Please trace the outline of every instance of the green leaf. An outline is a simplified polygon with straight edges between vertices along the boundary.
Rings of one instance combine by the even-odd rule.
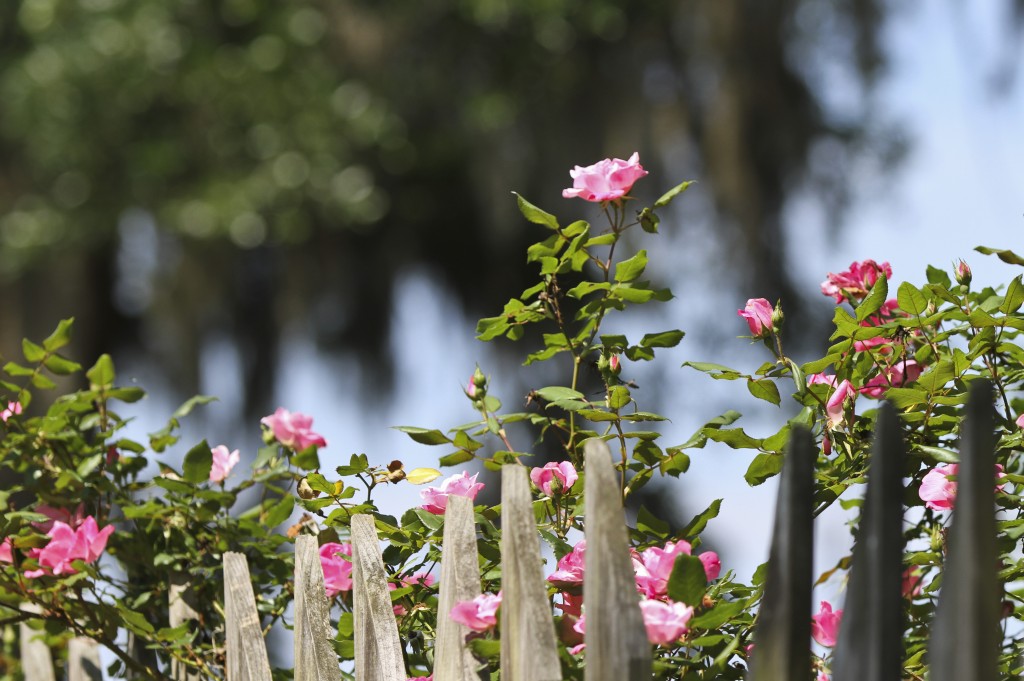
[[[955,452],[942,448],[931,446],[920,445],[913,447],[915,451],[923,452],[936,461],[942,463],[959,463],[959,455]]]
[[[197,395],[189,399],[176,409],[172,416],[175,419],[180,419],[186,416],[197,406],[204,405],[215,401],[219,398],[213,396]]]
[[[293,511],[295,502],[295,497],[290,494],[283,497],[268,509],[262,519],[263,524],[268,528],[275,528],[290,517]]]
[[[991,248],[990,247],[978,246],[974,250],[983,254],[989,255],[994,254],[1001,260],[1009,264],[1024,265],[1024,258],[1009,250],[1003,250]]]
[[[22,352],[27,362],[32,363],[41,362],[46,355],[45,349],[26,338],[22,340]]]
[[[771,403],[777,406],[780,405],[781,398],[778,388],[772,379],[747,379],[747,387],[750,394],[757,398]]]
[[[621,385],[611,386],[608,392],[608,405],[610,409],[617,410],[627,406],[632,400],[629,389]]]
[[[694,181],[686,181],[674,187],[661,196],[653,205],[654,208],[659,208],[667,206],[679,195],[687,190],[690,186],[694,184]]]
[[[585,401],[585,396],[581,393],[568,387],[558,386],[551,386],[538,389],[534,392],[537,397],[549,402],[554,402],[564,400],[574,400]]]
[[[681,554],[676,557],[675,563],[668,582],[668,594],[671,600],[693,606],[699,606],[702,602],[707,586],[707,576],[703,563],[696,556]]]
[[[475,456],[470,452],[461,450],[439,458],[439,465],[445,467],[457,465],[472,460]]]
[[[641,505],[637,515],[637,529],[646,534],[663,540],[668,537],[671,530],[669,523],[655,516],[645,507]]]
[[[203,440],[186,453],[183,464],[183,479],[192,483],[199,483],[208,480],[213,462],[211,450],[206,440]]]
[[[428,445],[438,445],[451,443],[451,440],[443,434],[440,430],[406,426],[395,426],[394,429],[405,433],[417,443]]]
[[[554,230],[558,230],[558,223],[556,218],[552,215],[532,204],[517,193],[513,192],[517,199],[519,209],[523,216],[530,222],[541,225]]]
[[[938,363],[918,378],[917,383],[920,387],[931,393],[938,391],[954,378],[954,362],[946,360]]]
[[[65,346],[70,342],[71,336],[71,331],[74,321],[74,317],[59,321],[57,328],[43,341],[43,346],[47,352],[53,352]]]
[[[682,340],[685,334],[682,330],[670,330],[661,332],[645,334],[639,344],[646,347],[658,348],[668,348],[675,347]]]
[[[714,630],[745,610],[747,604],[747,600],[737,600],[733,601],[720,601],[710,610],[698,616],[692,618],[688,624],[690,628],[694,628]]]
[[[297,467],[306,471],[316,470],[320,468],[320,462],[318,456],[316,445],[311,445],[303,450],[294,454],[292,458],[292,463]]]
[[[105,457],[105,453],[97,453],[97,454],[87,457],[79,463],[76,469],[77,474],[82,478],[85,478],[102,463]]]
[[[619,283],[627,283],[635,281],[645,270],[648,260],[646,250],[640,250],[637,254],[630,258],[620,262],[616,265],[615,274],[615,281]]]
[[[885,391],[885,399],[890,402],[898,409],[905,409],[913,406],[926,404],[928,400],[928,391],[916,388],[898,388],[894,387]]]
[[[743,478],[752,486],[759,485],[768,479],[776,475],[781,471],[784,457],[780,454],[760,453],[752,460]]]
[[[638,214],[637,218],[644,232],[654,234],[658,233],[658,227],[660,223],[660,219],[658,215],[652,211],[649,207],[644,207]]]
[[[96,387],[108,387],[112,385],[115,379],[115,374],[113,362],[109,354],[102,354],[93,366],[86,372],[86,376],[92,385]]]
[[[926,298],[918,288],[909,282],[903,282],[899,287],[897,293],[897,299],[900,309],[905,312],[912,315],[919,315],[923,313],[927,310],[928,303]]]
[[[887,279],[884,275],[880,275],[876,281],[869,294],[864,300],[856,309],[856,316],[858,321],[864,321],[879,311],[884,303],[888,295],[888,286]]]
[[[951,280],[946,272],[938,268],[928,265],[926,269],[926,277],[929,283],[937,285],[948,290],[951,285]]]
[[[577,409],[576,414],[592,422],[609,422],[618,420],[620,417],[615,413],[593,408]]]
[[[733,429],[721,429],[705,427],[703,431],[709,439],[726,444],[735,449],[756,449],[761,446],[762,440],[753,438],[746,434],[741,428]]]
[[[1024,301],[1024,285],[1022,285],[1022,275],[1019,275],[1010,282],[1002,304],[999,309],[1005,314],[1011,314],[1016,312]]]
[[[59,375],[68,375],[78,371],[82,368],[80,364],[56,354],[51,354],[44,362],[44,366],[53,373]]]
[[[498,660],[501,650],[501,644],[500,640],[481,638],[475,638],[468,641],[468,645],[475,657],[482,660]]]

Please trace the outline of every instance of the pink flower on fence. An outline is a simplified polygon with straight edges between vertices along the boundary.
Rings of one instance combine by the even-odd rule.
[[[557,493],[562,493],[571,489],[578,479],[578,475],[572,464],[566,460],[561,462],[550,462],[540,468],[533,468],[530,472],[530,477],[534,484],[548,496],[553,496]]]
[[[7,422],[10,417],[16,415],[21,414],[23,408],[20,402],[14,401],[7,402],[7,407],[0,412],[0,422]]]
[[[773,330],[773,318],[774,308],[769,301],[763,298],[748,300],[744,309],[736,312],[747,321],[751,334],[757,338],[763,338],[769,336]]]
[[[654,600],[641,600],[640,606],[648,639],[652,643],[660,645],[667,645],[677,642],[688,630],[687,625],[693,614],[693,608],[680,603]]]
[[[838,632],[843,612],[843,610],[838,610],[833,612],[831,604],[826,601],[822,601],[819,612],[812,616],[812,625],[811,630],[813,639],[821,645],[827,647],[832,647],[836,644]]]
[[[76,530],[62,521],[55,521],[47,535],[51,539],[44,548],[30,550],[28,556],[38,561],[40,569],[25,571],[25,577],[34,578],[47,574],[60,575],[78,572],[71,566],[74,559],[89,563],[95,562],[105,549],[108,538],[114,530],[113,526],[109,525],[99,530],[94,517],[88,516]]]
[[[721,571],[721,564],[720,559],[717,553],[712,551],[708,551],[698,555],[704,567],[706,576],[709,582],[717,579]]]
[[[890,366],[884,367],[880,373],[871,379],[861,388],[860,393],[879,400],[890,387],[899,387],[916,380],[924,370],[915,360],[901,360]]]
[[[637,589],[649,599],[663,599],[667,597],[668,583],[678,555],[691,555],[691,546],[687,541],[668,542],[663,548],[652,547],[632,556]],[[714,552],[706,552],[696,557],[702,562],[707,581],[716,580],[720,573],[721,565],[718,555]]]
[[[352,576],[353,566],[350,559],[352,555],[352,546],[348,543],[340,543],[332,542],[323,544],[319,550],[320,561],[324,576],[325,591],[328,598],[332,598],[340,592],[351,590],[353,585]],[[349,556],[348,560],[341,556]]]
[[[823,294],[834,298],[836,303],[842,303],[845,299],[854,304],[861,302],[877,281],[879,274],[883,274],[890,279],[892,275],[892,269],[888,262],[879,263],[869,259],[859,262],[853,262],[847,271],[839,273],[829,273],[826,280],[821,283],[821,290]]]
[[[301,451],[312,445],[327,447],[327,441],[319,434],[312,431],[312,417],[297,412],[292,413],[280,406],[273,414],[262,418],[260,423],[271,429],[275,439],[281,444],[297,451]]]
[[[568,588],[581,586],[583,582],[586,539],[581,539],[570,552],[566,554],[558,561],[556,571],[548,577],[547,581],[561,588]]]
[[[614,159],[605,159],[593,165],[585,167],[577,166],[569,173],[574,181],[573,188],[563,190],[562,194],[564,198],[581,198],[588,201],[597,202],[614,200],[625,196],[637,180],[648,174],[640,165],[638,153],[634,152],[628,160]]]
[[[484,483],[476,483],[478,473],[469,478],[467,471],[463,471],[444,480],[440,487],[430,487],[420,491],[422,499],[426,502],[421,508],[437,515],[443,515],[446,508],[448,496],[452,495],[466,497],[473,500],[479,491],[484,487]]]
[[[494,627],[497,623],[497,611],[501,604],[502,595],[500,590],[497,594],[484,593],[469,601],[462,601],[455,604],[450,613],[450,618],[454,621],[478,632],[486,631]]]
[[[826,411],[828,418],[828,428],[833,429],[844,424],[846,420],[846,405],[847,399],[852,404],[856,401],[857,392],[853,388],[849,381],[845,379],[838,384],[835,391],[826,403]]]
[[[209,477],[210,481],[219,483],[226,479],[232,469],[240,460],[240,454],[238,449],[229,452],[228,448],[223,445],[219,445],[211,449],[213,461]]]
[[[924,477],[919,492],[919,496],[930,510],[952,510],[957,493],[957,481],[952,478],[958,474],[959,464],[940,464],[927,473]],[[995,464],[997,478],[1005,477],[1002,464]],[[1000,484],[995,487],[995,491],[1001,491],[1004,485]]]

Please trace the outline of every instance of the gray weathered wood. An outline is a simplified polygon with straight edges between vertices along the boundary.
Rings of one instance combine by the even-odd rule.
[[[169,625],[173,628],[188,622],[195,622],[200,618],[191,601],[192,593],[191,583],[187,574],[175,571],[170,574],[168,599],[169,615]],[[200,681],[200,675],[196,673],[190,673],[188,667],[176,660],[171,659],[170,676],[175,681]],[[193,625],[192,632],[194,637],[197,625]]]
[[[330,606],[325,590],[323,571],[321,566],[316,538],[309,535],[298,535],[295,545],[294,651],[294,681],[342,681],[337,655],[331,643],[334,636],[329,620]]]
[[[562,678],[550,603],[546,593],[539,540],[526,468],[520,465],[505,465],[502,469],[502,606],[500,610],[501,640],[501,665],[503,681],[558,681]]]
[[[103,675],[98,650],[98,645],[94,640],[84,637],[74,637],[68,643],[68,681],[103,681]]]
[[[356,681],[403,681],[407,679],[401,645],[387,583],[387,576],[384,567],[373,517],[366,514],[355,514],[351,522],[351,538],[353,550],[353,580],[355,664]]]
[[[930,681],[994,681],[997,677],[997,663],[1001,640],[1000,621],[1000,596],[1002,588],[996,575],[997,565],[996,528],[994,510],[995,463],[994,456],[995,443],[991,385],[986,380],[976,380],[971,387],[961,442],[957,492],[948,538],[948,548],[936,615],[929,647]]]
[[[619,486],[611,460],[611,453],[604,441],[594,438],[585,444],[585,495],[586,503],[585,530],[586,544],[584,577],[584,606],[586,610],[586,654],[585,680],[590,681],[637,681],[651,678],[651,646],[646,636],[629,548],[629,539],[624,518]]]
[[[227,681],[271,681],[270,667],[247,562],[243,553],[226,552],[223,557],[225,593],[225,614],[227,666]]]
[[[477,681],[482,677],[476,670],[480,666],[465,643],[465,638],[472,630],[450,619],[449,614],[456,603],[472,599],[481,594],[476,532],[472,499],[453,495],[448,497],[444,519],[440,586],[438,602],[438,618],[433,677],[437,681]]]
[[[52,657],[49,648],[42,639],[45,633],[34,629],[25,620],[19,623],[19,642],[22,670],[26,681],[56,681]],[[40,608],[34,604],[26,603],[21,605],[22,612],[41,613]]]
[[[833,681],[899,681],[902,673],[903,636],[902,562],[903,556],[903,482],[906,454],[896,411],[887,401],[880,407],[877,419],[862,515],[853,554],[850,578],[833,666]]]
[[[755,633],[756,649],[752,660],[751,679],[755,681],[790,681],[807,678],[810,667],[810,624],[813,559],[813,517],[814,467],[817,453],[814,441],[808,429],[793,428],[782,470],[764,593],[759,611]]]

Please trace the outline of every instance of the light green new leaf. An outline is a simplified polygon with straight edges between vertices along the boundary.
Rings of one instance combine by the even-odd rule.
[[[65,346],[70,342],[71,336],[71,331],[74,321],[74,317],[59,321],[57,328],[43,341],[43,347],[49,352],[53,352]]]
[[[86,376],[92,385],[98,387],[107,387],[113,384],[116,375],[115,374],[113,362],[109,354],[102,354],[95,364],[86,372]]]
[[[999,309],[1005,314],[1011,314],[1016,312],[1024,301],[1024,285],[1022,285],[1022,275],[1019,275],[1010,282],[1002,304]]]
[[[781,471],[784,457],[780,454],[759,453],[752,461],[743,477],[751,486],[755,486],[759,485],[768,479],[776,475]]]
[[[876,314],[885,302],[888,296],[888,286],[886,276],[880,275],[866,298],[856,309],[857,321],[863,321],[872,315]]]
[[[645,270],[648,260],[646,250],[640,250],[637,254],[632,257],[618,263],[615,270],[615,281],[619,283],[627,283],[636,280]]]
[[[915,286],[908,282],[904,282],[898,287],[897,299],[900,309],[905,312],[912,315],[919,315],[923,313],[927,310],[927,300],[921,291]]]
[[[978,246],[973,250],[988,255],[993,254],[1003,261],[1009,264],[1024,265],[1024,258],[1009,250],[1003,250],[991,248],[990,247]]]
[[[523,216],[530,222],[541,225],[554,230],[558,230],[558,223],[556,217],[532,204],[517,193],[513,192],[517,199],[519,209]]]
[[[395,426],[394,429],[405,433],[417,443],[428,445],[438,445],[451,443],[451,440],[443,434],[440,430],[406,426]]]
[[[677,196],[686,191],[689,187],[695,183],[694,181],[686,181],[674,187],[661,196],[653,205],[654,208],[661,208],[669,205]]]

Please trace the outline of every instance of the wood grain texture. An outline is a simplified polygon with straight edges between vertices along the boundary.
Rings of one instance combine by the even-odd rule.
[[[19,643],[22,669],[26,681],[56,681],[52,657],[49,649],[41,637],[45,635],[43,631],[34,630],[25,620],[19,623]],[[40,613],[38,606],[28,603],[20,605],[23,612]]]
[[[503,681],[560,681],[562,677],[550,602],[546,593],[538,533],[533,511],[527,469],[520,465],[505,465],[502,469],[502,538],[501,543],[503,600],[500,614],[501,636],[501,677]]]
[[[169,617],[169,624],[172,628],[193,621],[190,631],[194,640],[198,626],[195,622],[199,616],[192,603],[193,590],[188,575],[175,571],[170,576],[168,597]],[[200,681],[201,676],[197,673],[190,673],[188,667],[176,660],[171,659],[170,674],[172,681]]]
[[[98,645],[93,639],[82,637],[73,637],[68,644],[68,681],[103,681],[103,676],[98,649]]]
[[[329,618],[330,606],[325,590],[323,572],[319,556],[317,539],[309,535],[300,535],[296,538],[295,549],[294,652],[294,681],[341,681],[341,674],[337,655],[331,643],[334,637]]]
[[[813,516],[814,468],[817,450],[810,432],[806,428],[794,427],[786,451],[779,489],[765,587],[755,632],[756,652],[752,660],[751,681],[790,681],[807,678],[810,667],[810,622],[813,573]]]
[[[586,610],[585,681],[637,681],[650,679],[652,674],[651,646],[646,636],[629,548],[629,539],[624,517],[618,480],[611,461],[611,453],[604,441],[594,438],[585,444],[585,533],[584,606]]]
[[[375,529],[373,515],[357,514],[352,517],[351,528],[351,539],[353,550],[353,576],[354,630],[356,663],[355,674],[356,681],[407,681],[401,643],[387,585],[387,575],[384,568],[378,536]]]
[[[242,553],[226,552],[223,557],[225,593],[227,672],[227,681],[271,681],[270,667],[246,558]]]
[[[866,492],[852,560],[848,590],[844,603],[844,612],[832,668],[834,681],[887,681],[900,679],[902,673],[903,633],[902,563],[903,559],[903,481],[906,453],[897,415],[891,403],[886,402],[880,407],[876,423]]]
[[[1002,587],[996,574],[998,557],[996,543],[995,500],[995,428],[991,383],[977,379],[971,385],[966,417],[962,433],[957,495],[952,515],[944,573],[929,647],[930,681],[993,681],[998,678],[997,663],[1001,641],[1000,616]]]
[[[481,593],[478,555],[473,503],[469,498],[453,495],[448,497],[445,511],[438,610],[438,624],[433,675],[435,681],[478,681],[483,677],[476,670],[480,666],[465,643],[465,638],[472,630],[452,620],[448,615],[457,602],[471,600]]]

